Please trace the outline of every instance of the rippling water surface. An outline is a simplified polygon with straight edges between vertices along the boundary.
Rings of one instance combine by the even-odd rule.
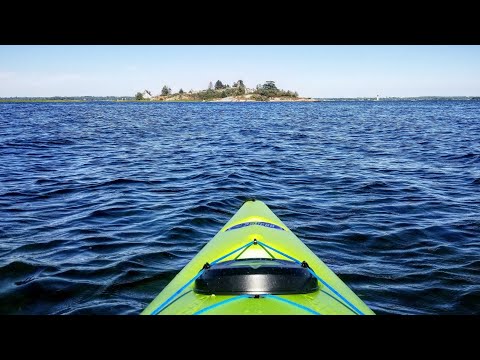
[[[444,101],[419,102],[228,103],[0,103],[0,314],[138,314],[226,222],[238,210],[246,196],[261,199],[378,314],[480,314],[480,102]]]

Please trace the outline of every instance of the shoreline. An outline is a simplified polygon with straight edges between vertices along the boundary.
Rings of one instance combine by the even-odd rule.
[[[266,100],[257,100],[249,98],[248,98],[247,98],[225,97],[227,98],[215,99],[209,101],[212,102],[318,102],[321,101],[316,99],[310,98],[284,98],[276,97]]]
[[[4,99],[0,99],[0,103],[87,103],[94,102],[117,103],[163,103],[184,102],[193,103],[216,102],[257,102],[261,103],[274,102],[321,102],[322,100],[310,98],[305,98],[292,100],[288,99],[255,100],[247,99],[233,99],[221,98],[223,99],[203,100],[175,99],[176,100],[73,100],[75,99],[67,100],[63,100],[25,99],[14,99],[10,100]]]
[[[412,98],[385,98],[378,100],[374,98],[303,98],[289,99],[273,98],[269,100],[238,99],[226,98],[207,100],[175,99],[156,99],[140,100],[130,99],[126,100],[120,99],[111,99],[107,100],[99,99],[98,100],[92,99],[85,100],[81,99],[56,99],[34,98],[0,98],[0,103],[87,103],[91,102],[122,103],[156,103],[179,102],[195,102],[199,103],[208,102],[356,102],[397,102],[406,101],[410,102],[421,101],[479,101],[480,97],[414,97]]]

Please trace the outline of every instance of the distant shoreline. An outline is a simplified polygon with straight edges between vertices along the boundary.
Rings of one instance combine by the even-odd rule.
[[[34,103],[45,102],[74,103],[103,102],[125,103],[129,102],[136,103],[155,103],[178,102],[198,103],[205,102],[292,102],[341,102],[364,101],[380,102],[393,101],[480,101],[480,96],[449,97],[431,96],[424,96],[420,97],[407,97],[401,98],[397,97],[381,98],[377,101],[376,98],[310,98],[278,99],[274,98],[267,101],[235,99],[226,98],[210,100],[192,100],[188,99],[174,100],[137,100],[127,97],[88,97],[88,100],[83,97],[64,97],[60,99],[56,97],[8,97],[0,98],[0,103]]]

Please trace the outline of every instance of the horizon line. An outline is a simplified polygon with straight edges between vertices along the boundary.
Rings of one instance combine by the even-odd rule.
[[[371,96],[358,96],[354,97],[350,96],[343,96],[325,97],[311,96],[306,98],[323,99],[351,99],[374,98],[384,99],[395,98],[414,98],[433,97],[437,98],[470,97],[480,97],[480,95],[427,95],[405,96],[384,96],[375,95]],[[60,97],[67,98],[95,97],[104,97],[121,98],[126,97],[133,98],[136,96],[128,95],[54,95],[50,96],[6,96],[0,97],[0,99],[23,98],[35,98],[39,99]]]

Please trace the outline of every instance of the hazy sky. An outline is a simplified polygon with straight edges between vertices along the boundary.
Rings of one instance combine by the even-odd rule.
[[[312,97],[357,97],[388,96],[480,96],[480,46],[299,46],[295,45],[275,46],[256,45],[252,46],[229,45],[203,46],[108,46],[104,45],[88,46],[19,46],[0,46],[0,97],[21,96],[71,96],[94,95],[133,96],[136,92],[148,89],[157,95],[166,83],[175,92],[182,88],[186,91],[205,89],[210,81],[220,80],[231,85],[234,81],[242,79],[248,88],[269,80],[274,80],[279,88],[298,91],[300,95]]]

